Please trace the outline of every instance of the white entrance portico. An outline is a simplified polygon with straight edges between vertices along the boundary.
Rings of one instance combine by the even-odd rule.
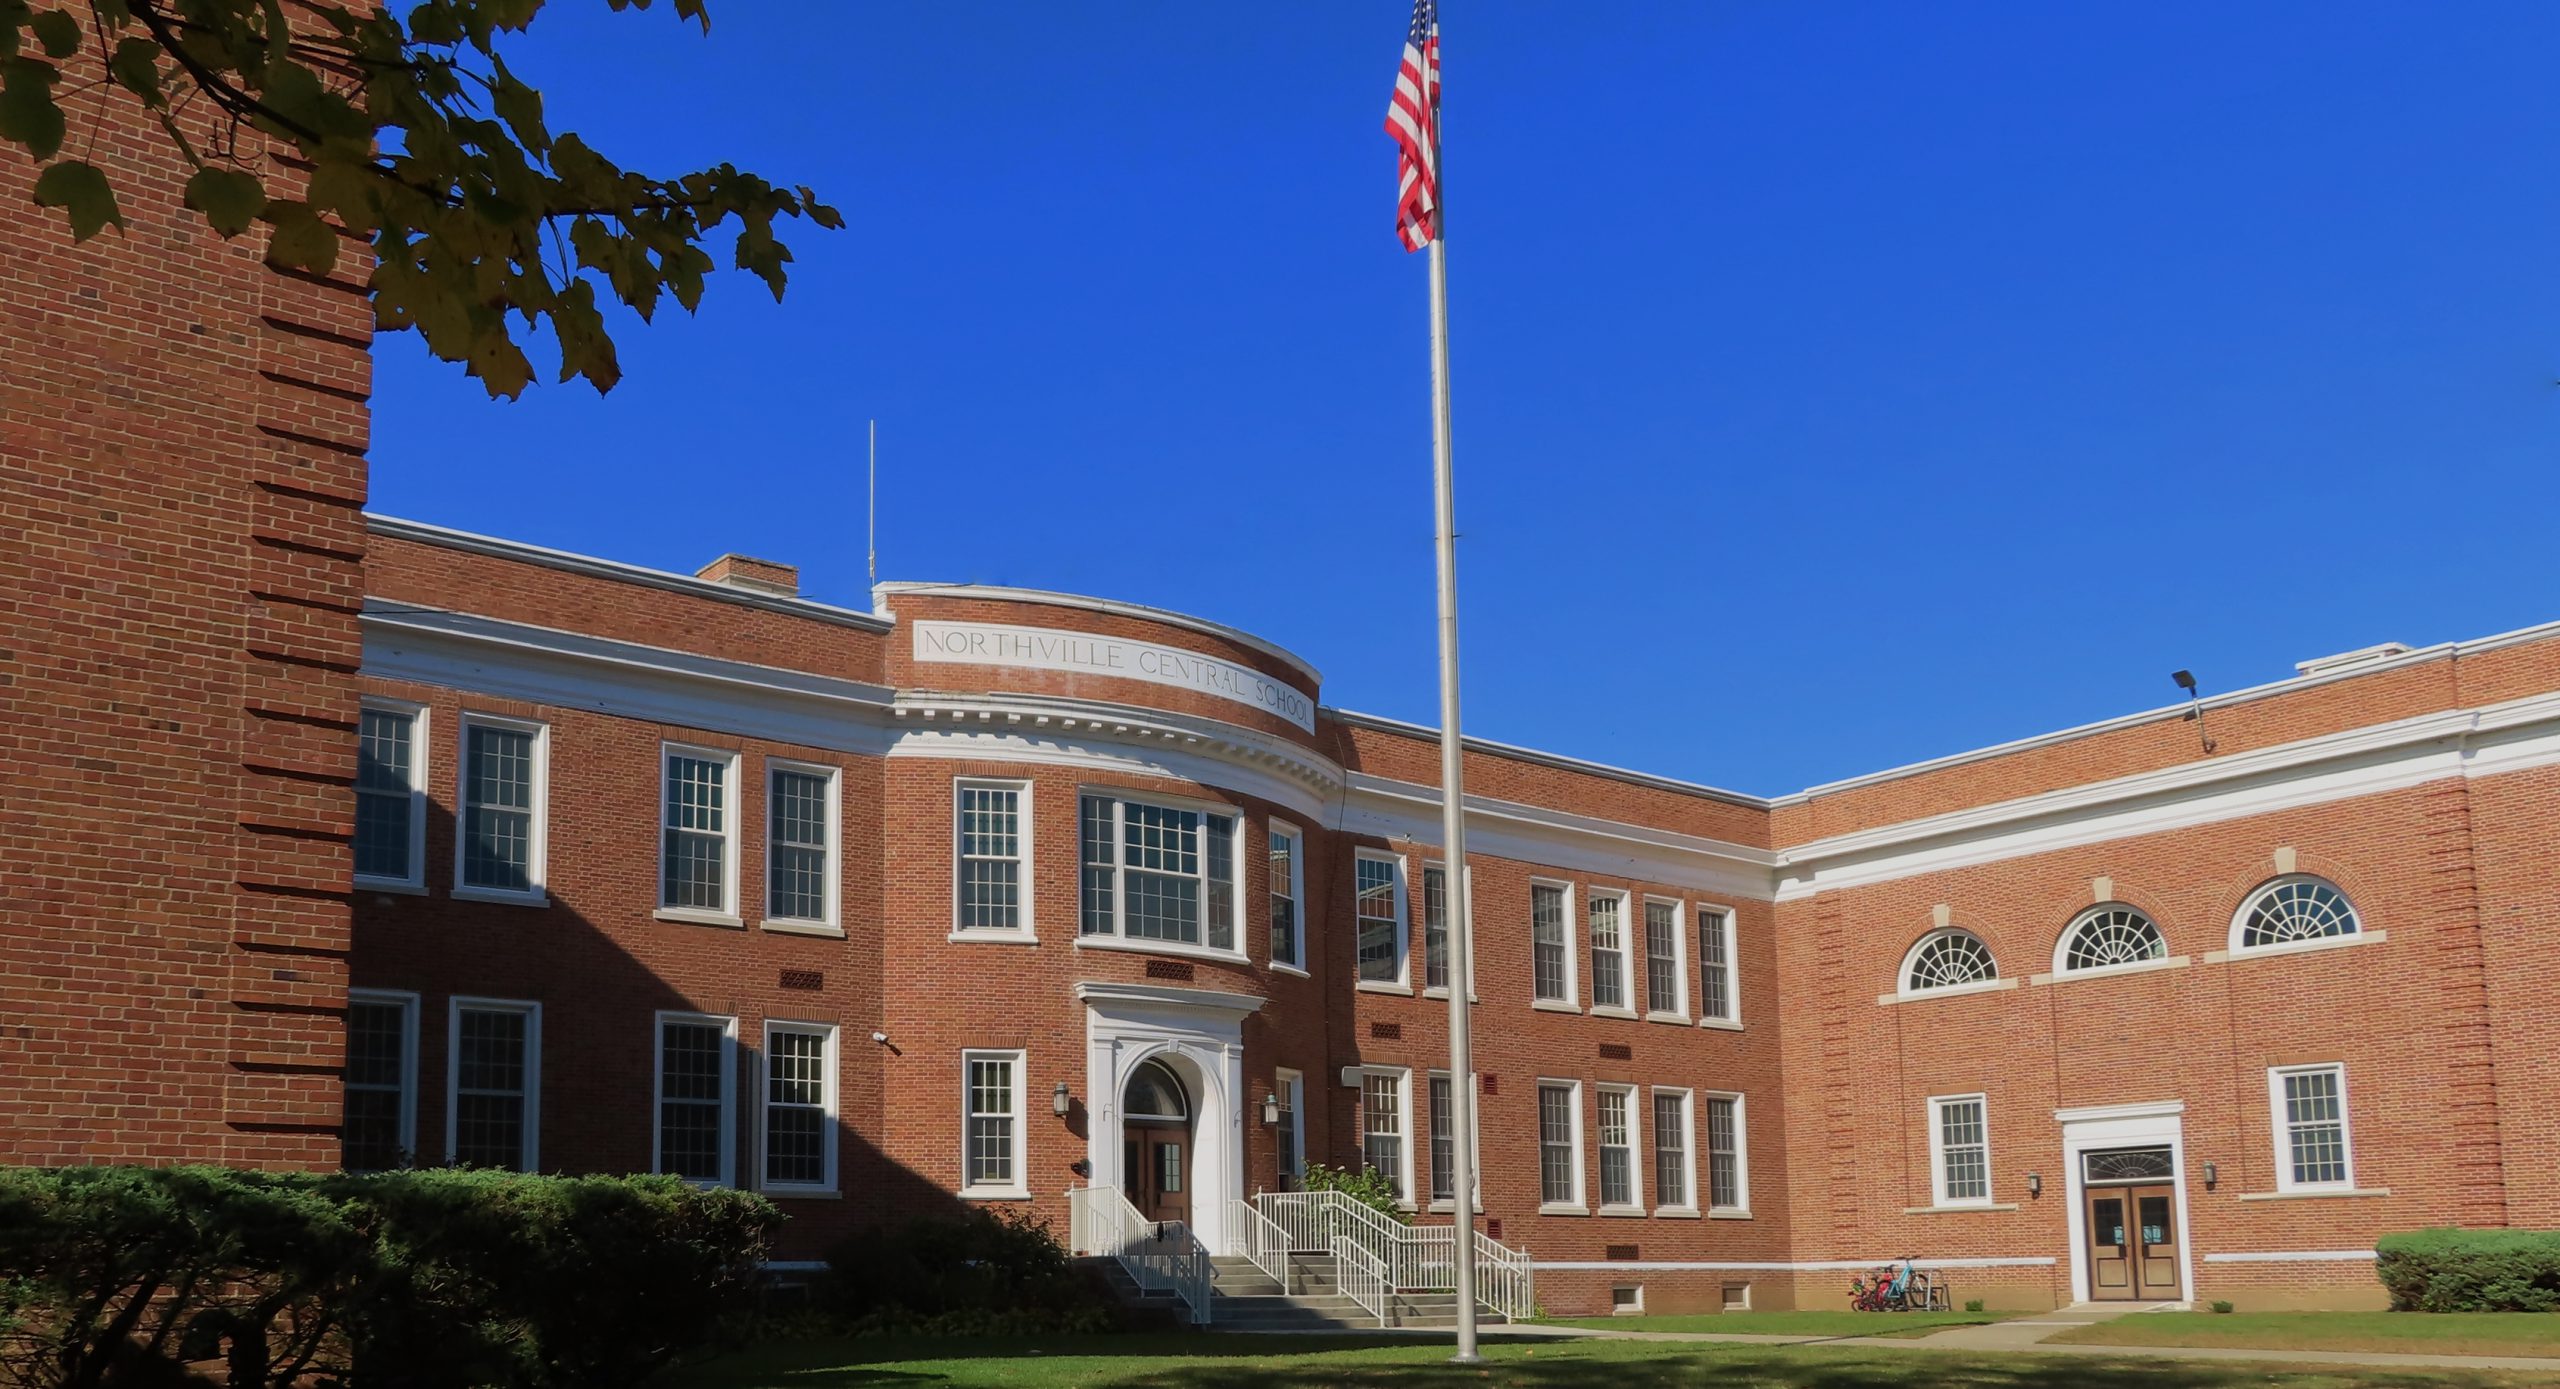
[[[1087,1005],[1088,1065],[1085,1093],[1091,1186],[1125,1190],[1123,1101],[1133,1074],[1151,1060],[1169,1070],[1187,1092],[1191,1109],[1193,1150],[1187,1161],[1191,1228],[1204,1246],[1216,1252],[1229,1248],[1228,1203],[1244,1197],[1244,1125],[1248,1111],[1241,1034],[1242,1020],[1265,1005],[1263,997],[1215,990],[1087,980],[1076,985],[1077,997]]]

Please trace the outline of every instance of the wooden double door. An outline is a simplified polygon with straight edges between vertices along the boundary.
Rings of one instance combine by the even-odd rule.
[[[1186,1123],[1131,1121],[1124,1128],[1123,1185],[1132,1205],[1149,1220],[1160,1222],[1191,1220],[1191,1204],[1187,1176],[1190,1157],[1190,1126]]]
[[[2176,1193],[2174,1182],[2087,1187],[2083,1198],[2091,1300],[2174,1301],[2182,1299]]]

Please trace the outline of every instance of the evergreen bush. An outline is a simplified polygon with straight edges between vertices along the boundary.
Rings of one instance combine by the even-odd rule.
[[[2439,1312],[2560,1310],[2560,1233],[2522,1230],[2471,1230],[2438,1228],[2385,1236],[2377,1241],[2377,1273],[2389,1294],[2393,1310]]]

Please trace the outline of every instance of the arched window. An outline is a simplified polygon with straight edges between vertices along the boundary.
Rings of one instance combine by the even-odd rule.
[[[2058,972],[2079,972],[2134,964],[2165,958],[2167,952],[2164,938],[2154,923],[2139,910],[2121,903],[2104,903],[2084,913],[2066,930],[2057,962]]]
[[[1996,963],[1988,947],[1973,933],[1959,928],[1938,929],[1921,938],[1905,959],[1901,991],[1911,993],[1990,982],[1998,978]]]
[[[2244,903],[2235,922],[2233,948],[2241,951],[2357,934],[2362,926],[2354,907],[2342,891],[2323,879],[2300,875],[2278,878],[2262,886]]]
[[[1189,1112],[1186,1095],[1180,1081],[1160,1062],[1150,1060],[1140,1064],[1133,1072],[1124,1092],[1124,1118],[1181,1121],[1187,1119]]]

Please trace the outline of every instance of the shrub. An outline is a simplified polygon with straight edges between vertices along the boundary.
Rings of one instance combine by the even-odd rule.
[[[2516,1230],[2466,1230],[2439,1228],[2386,1236],[2378,1241],[2377,1274],[2389,1293],[2392,1309],[2437,1312],[2470,1311],[2560,1311],[2560,1233]]]
[[[998,1208],[971,1210],[955,1217],[925,1217],[859,1232],[838,1243],[827,1255],[831,1276],[819,1293],[820,1305],[857,1332],[1002,1333],[1100,1329],[1112,1321],[1107,1292],[1073,1263],[1049,1224],[1033,1214]]]
[[[746,1294],[780,1214],[759,1196],[694,1189],[672,1178],[557,1178],[455,1170],[358,1176],[252,1173],[205,1167],[0,1169],[0,1385],[179,1382],[179,1364],[219,1360],[233,1389],[345,1382],[374,1387],[480,1384],[546,1389],[630,1383],[711,1334]]]
[[[2228,1300],[2214,1300],[2209,1303],[2210,1310],[2216,1314],[2231,1314],[2234,1310],[2234,1304]]]
[[[1392,1179],[1372,1168],[1353,1169],[1330,1167],[1320,1163],[1308,1163],[1303,1174],[1303,1189],[1310,1191],[1339,1191],[1401,1223],[1410,1223],[1410,1216],[1398,1199]]]
[[[1972,1299],[1964,1303],[1964,1311],[1977,1314],[1985,1311],[1985,1299]]]

